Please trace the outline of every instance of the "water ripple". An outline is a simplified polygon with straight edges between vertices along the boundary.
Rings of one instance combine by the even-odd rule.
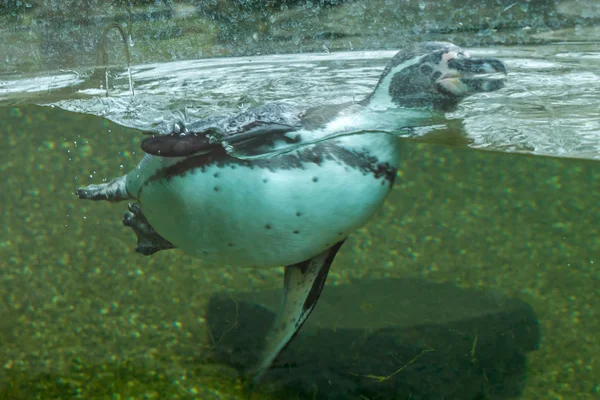
[[[51,76],[9,80],[0,80],[0,105],[31,103],[57,106],[72,112],[94,114],[140,130],[168,130],[175,111],[181,111],[189,121],[211,115],[234,113],[274,101],[283,101],[305,107],[323,103],[338,103],[360,99],[370,92],[386,62],[395,51],[366,51],[325,54],[303,54],[193,60],[132,66],[136,96],[130,97],[126,71],[112,71],[108,98],[105,89],[90,84],[90,74],[67,72]],[[508,47],[477,49],[470,52],[475,56],[499,57],[505,61],[510,72],[507,87],[497,92],[478,95],[465,100],[456,111],[447,115],[448,119],[461,121],[457,126],[467,145],[493,150],[527,152],[536,154],[596,158],[600,155],[600,78],[600,53],[585,45],[556,45],[516,48]]]

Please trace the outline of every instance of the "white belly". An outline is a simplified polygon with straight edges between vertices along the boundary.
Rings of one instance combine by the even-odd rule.
[[[150,182],[141,191],[140,200],[144,214],[159,234],[187,253],[211,262],[240,266],[272,267],[292,264],[309,259],[345,237],[366,222],[383,202],[390,189],[390,182],[383,177],[377,177],[329,159],[320,165],[309,163],[305,169],[292,169],[275,172],[264,168],[252,168],[236,165],[234,169],[209,166],[181,176]]]

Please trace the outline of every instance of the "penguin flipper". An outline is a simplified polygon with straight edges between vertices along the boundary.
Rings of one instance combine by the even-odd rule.
[[[256,365],[247,372],[252,384],[257,383],[278,356],[286,347],[301,327],[315,307],[323,288],[331,265],[344,240],[342,240],[317,256],[303,262],[286,266],[284,274],[284,286],[282,306],[276,319],[267,337],[266,345]]]
[[[261,152],[261,148],[281,139],[287,143],[294,143],[300,140],[285,135],[298,129],[297,127],[274,123],[255,122],[246,126],[239,132],[226,134],[215,128],[211,128],[200,132],[176,132],[166,135],[156,135],[143,140],[141,146],[143,151],[152,155],[164,157],[184,157],[200,153],[208,153],[218,148],[222,149],[224,145],[229,145],[236,149],[253,154]]]

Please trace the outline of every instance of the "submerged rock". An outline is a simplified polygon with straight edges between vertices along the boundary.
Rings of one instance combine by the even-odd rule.
[[[536,315],[527,303],[498,294],[457,288],[453,285],[409,280],[385,279],[325,288],[319,304],[309,319],[266,376],[264,383],[272,391],[302,393],[312,399],[457,399],[498,399],[517,396],[523,388],[526,374],[526,353],[537,349],[540,337]],[[207,356],[210,360],[232,364],[242,370],[254,361],[263,345],[264,338],[279,306],[280,290],[263,292],[218,293],[210,299],[206,320],[213,342]]]

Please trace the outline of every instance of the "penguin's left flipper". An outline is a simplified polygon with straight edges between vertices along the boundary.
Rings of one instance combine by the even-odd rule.
[[[224,134],[217,129],[213,128],[198,132],[179,131],[166,135],[156,135],[143,140],[141,146],[143,151],[152,155],[164,157],[184,157],[196,154],[209,153],[216,149],[222,149],[224,144],[232,146],[237,150],[243,150],[251,154],[258,153],[263,146],[269,145],[278,140],[282,140],[289,144],[298,142],[299,138],[287,136],[299,128],[283,124],[256,122],[242,127],[239,132],[231,134]]]

